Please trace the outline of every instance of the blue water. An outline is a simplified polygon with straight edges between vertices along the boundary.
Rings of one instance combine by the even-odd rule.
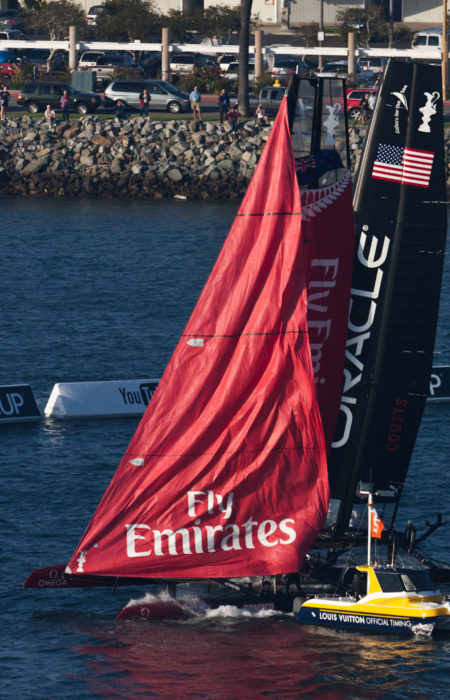
[[[450,638],[422,641],[367,637],[299,627],[290,617],[216,617],[190,622],[117,622],[114,617],[128,600],[141,594],[137,589],[57,591],[22,590],[22,583],[32,568],[66,562],[77,544],[138,423],[133,419],[109,419],[0,426],[1,489],[0,494],[0,698],[44,699],[111,698],[306,698],[449,698]],[[0,383],[31,383],[42,411],[55,382],[160,376],[214,261],[236,210],[236,204],[205,204],[175,201],[150,203],[3,199],[0,235],[2,302],[1,306]],[[450,522],[450,487],[448,476],[450,405],[428,405],[408,477],[398,525],[412,516],[420,534],[439,511]],[[436,351],[440,364],[450,364],[450,266],[447,257]],[[424,545],[425,550],[449,561],[448,527],[438,531]]]

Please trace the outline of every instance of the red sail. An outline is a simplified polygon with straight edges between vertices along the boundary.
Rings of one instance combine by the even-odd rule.
[[[307,329],[305,271],[301,222],[300,195],[295,174],[285,99],[253,178],[218,259],[155,394],[108,489],[69,564],[69,572],[96,575],[187,578],[220,577],[271,574],[297,571],[324,522],[329,498],[325,443],[316,396]]]
[[[319,405],[328,452],[332,443],[341,401],[345,352],[354,249],[354,233],[351,176],[349,171],[344,171],[343,176],[334,183],[319,189],[301,190],[302,214],[302,234],[305,240],[305,257],[308,297],[308,330]]]

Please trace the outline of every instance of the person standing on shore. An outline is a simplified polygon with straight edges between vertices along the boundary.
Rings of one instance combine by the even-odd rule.
[[[219,95],[218,99],[219,113],[220,123],[223,124],[225,115],[229,111],[230,107],[230,100],[227,91],[224,89],[222,89]]]
[[[6,115],[9,102],[10,94],[7,88],[3,83],[2,88],[0,95],[0,120],[6,120]]]
[[[45,112],[44,111],[44,116],[49,126],[53,126],[55,124],[56,116],[55,112],[51,109],[51,105],[47,105]]]
[[[367,122],[370,110],[369,105],[368,98],[369,100],[369,93],[365,93],[364,97],[360,100],[360,109],[361,123],[364,124]]]
[[[151,99],[147,89],[143,88],[145,89],[140,93],[139,97],[140,105],[140,112],[141,116],[147,116],[148,118],[149,112],[149,104]]]
[[[201,100],[201,94],[196,85],[193,90],[190,94],[190,98],[191,106],[193,113],[193,118],[194,122],[198,120],[202,122],[201,110],[200,106]]]
[[[64,90],[60,103],[62,110],[62,119],[65,120],[69,121],[70,119],[70,101],[69,97],[68,92],[67,90]]]
[[[373,93],[371,93],[368,98],[368,102],[369,110],[370,108],[372,115],[374,110],[377,97],[377,95]]]
[[[238,137],[239,122],[238,121],[240,114],[238,110],[238,102],[227,112],[227,119],[233,133],[236,138]]]

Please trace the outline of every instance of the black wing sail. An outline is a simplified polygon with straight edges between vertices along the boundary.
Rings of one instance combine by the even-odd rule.
[[[338,538],[361,529],[366,500],[358,497],[359,483],[370,484],[386,527],[392,526],[405,479],[429,388],[438,311],[446,232],[446,202],[441,67],[390,60],[369,131],[354,197],[356,247],[346,352],[344,386],[339,420],[329,461],[331,501],[327,526]]]

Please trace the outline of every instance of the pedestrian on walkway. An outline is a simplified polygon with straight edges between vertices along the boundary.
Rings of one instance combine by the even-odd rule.
[[[6,85],[3,84],[0,95],[0,120],[6,120],[6,115],[9,102],[10,94],[7,89]]]
[[[198,120],[202,122],[201,110],[200,106],[201,100],[201,94],[196,85],[193,90],[190,94],[190,98],[191,106],[193,113],[193,118],[194,122]]]
[[[378,96],[374,93],[371,93],[368,98],[368,104],[369,108],[371,111],[372,114],[374,110],[377,97]]]
[[[268,123],[268,119],[265,111],[261,104],[260,103],[257,107],[257,108],[255,113],[257,118],[257,123],[260,128],[266,126]]]
[[[225,115],[229,111],[230,107],[230,100],[227,91],[223,88],[220,93],[218,98],[219,114],[220,123],[223,124]]]
[[[62,110],[62,119],[65,120],[69,121],[70,117],[70,100],[69,95],[67,90],[64,90],[61,99],[60,103]]]
[[[364,97],[360,100],[360,106],[359,104],[360,109],[361,123],[365,124],[367,122],[369,115],[370,111],[368,99],[369,99],[369,93],[365,93]]]
[[[237,138],[238,134],[239,125],[238,120],[240,116],[238,109],[238,102],[227,112],[227,119],[230,126],[236,138]]]
[[[147,90],[148,89],[143,88],[145,89],[140,93],[139,97],[140,107],[140,112],[141,116],[148,116],[149,114],[149,105],[151,98]]]

